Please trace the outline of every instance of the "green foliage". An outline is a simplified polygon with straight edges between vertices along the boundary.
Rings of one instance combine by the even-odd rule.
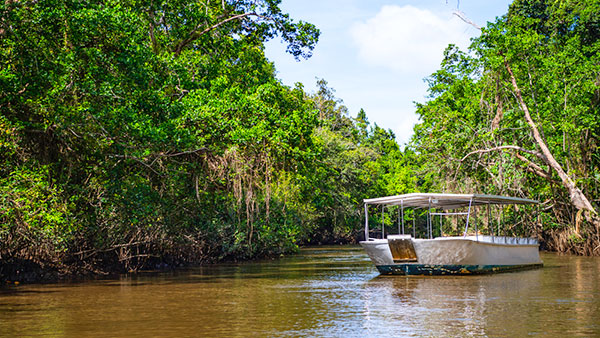
[[[417,153],[428,157],[427,170],[442,178],[436,186],[441,190],[490,193],[533,197],[549,206],[542,218],[548,232],[558,228],[571,229],[577,217],[575,207],[570,203],[569,194],[555,173],[541,157],[534,155],[541,150],[533,137],[515,93],[507,68],[511,68],[534,121],[552,154],[585,195],[592,198],[599,194],[598,165],[599,106],[600,98],[598,87],[600,35],[599,24],[600,2],[525,0],[517,0],[510,6],[509,13],[484,27],[480,37],[475,38],[467,54],[452,46],[447,49],[441,68],[429,78],[431,100],[417,107],[422,121],[416,128],[412,144]],[[594,203],[598,210],[597,199]]]
[[[362,236],[364,218],[362,204],[364,198],[414,192],[417,188],[416,170],[419,164],[411,161],[414,157],[410,151],[404,153],[400,150],[392,132],[370,124],[364,110],[360,110],[356,118],[349,117],[347,108],[335,97],[333,89],[327,87],[327,81],[318,80],[319,91],[311,97],[319,113],[321,126],[314,131],[314,143],[319,149],[319,162],[323,165],[311,174],[309,187],[313,189],[313,201],[317,214],[315,221],[318,229],[311,239],[312,242],[351,241]],[[388,218],[385,223],[395,224],[395,220]],[[370,218],[380,222],[376,215]]]
[[[243,259],[297,250],[298,242],[354,240],[362,227],[361,198],[412,191],[417,183],[407,162],[415,160],[413,152],[405,156],[399,149],[391,132],[370,124],[363,110],[354,120],[322,79],[318,93],[308,96],[300,85],[290,89],[276,80],[274,66],[264,56],[264,42],[279,36],[296,59],[309,57],[320,33],[312,24],[292,21],[275,0],[213,1],[71,1],[57,0],[34,2],[8,1],[0,4],[0,159],[0,258],[9,261],[30,261],[42,265],[49,263],[64,272],[70,268],[90,270],[132,270],[166,264],[173,265],[230,259]]]
[[[6,259],[20,254],[23,249],[34,244],[37,255],[48,259],[65,251],[76,228],[71,215],[73,205],[63,195],[61,190],[49,181],[48,168],[44,166],[40,166],[34,169],[27,167],[14,168],[10,175],[0,180],[0,235],[4,240],[0,253],[0,257]]]
[[[0,3],[0,129],[2,213],[1,252],[4,258],[28,259],[40,262],[66,250],[67,260],[87,267],[137,269],[158,260],[173,263],[213,260],[228,257],[248,257],[293,249],[299,239],[307,234],[304,201],[299,200],[295,171],[300,163],[313,159],[312,132],[318,120],[302,89],[285,87],[275,79],[273,65],[264,57],[264,42],[279,35],[288,45],[288,51],[295,57],[309,57],[320,33],[311,23],[295,22],[278,8],[279,1],[264,0],[211,2],[97,1],[82,2],[58,1]],[[35,250],[37,245],[50,243],[45,256]]]

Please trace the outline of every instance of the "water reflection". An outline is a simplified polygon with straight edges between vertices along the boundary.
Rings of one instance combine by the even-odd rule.
[[[449,277],[406,277],[380,276],[370,281],[364,293],[366,326],[370,332],[379,332],[385,329],[387,323],[394,322],[396,327],[394,334],[405,336],[411,335],[418,336],[486,336],[489,332],[497,333],[505,327],[507,319],[511,321],[511,326],[528,328],[527,323],[521,322],[520,315],[512,319],[506,317],[513,311],[518,312],[527,311],[527,304],[520,304],[520,300],[532,294],[540,286],[541,270],[519,272],[517,279],[515,274],[506,274],[489,276]],[[517,335],[527,334],[527,332],[511,332]]]
[[[171,272],[123,276],[118,279],[80,283],[24,286],[0,291],[0,336],[26,336],[31,335],[100,337],[137,336],[186,336],[237,337],[261,336],[278,337],[312,336],[325,337],[406,336],[422,337],[445,336],[588,336],[600,335],[600,316],[599,259],[544,254],[545,269],[486,276],[414,277],[380,276],[360,249],[355,247],[304,249],[301,255],[270,261],[208,267]]]

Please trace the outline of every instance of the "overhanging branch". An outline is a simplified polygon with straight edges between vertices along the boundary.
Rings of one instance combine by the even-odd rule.
[[[561,183],[552,178],[551,171],[549,170],[545,170],[539,166],[523,156],[517,153],[514,155],[519,159],[527,164],[526,168],[524,169],[540,177],[545,179],[550,182],[557,184]]]

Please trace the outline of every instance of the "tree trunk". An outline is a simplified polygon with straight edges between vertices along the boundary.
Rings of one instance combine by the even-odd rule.
[[[587,198],[580,189],[576,187],[575,183],[562,168],[560,164],[556,160],[545,143],[536,125],[532,119],[527,106],[522,97],[521,92],[517,84],[516,79],[508,62],[504,59],[505,67],[509,73],[511,82],[517,98],[521,107],[524,112],[525,118],[531,129],[536,143],[545,157],[545,162],[557,173],[561,180],[562,184],[566,187],[569,192],[570,198],[572,205],[579,210],[587,211],[592,214],[596,214],[597,213]],[[588,220],[597,219],[589,214]]]

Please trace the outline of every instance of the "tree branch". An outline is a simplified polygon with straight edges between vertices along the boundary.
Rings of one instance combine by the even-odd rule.
[[[161,156],[167,157],[171,157],[184,155],[189,154],[201,152],[205,152],[209,149],[205,147],[204,147],[193,150],[180,152],[176,153],[166,154],[161,154]]]
[[[187,38],[178,43],[174,49],[175,56],[179,56],[184,47],[185,47],[193,41],[197,39],[203,35],[231,21],[236,20],[242,19],[249,16],[254,16],[262,18],[263,17],[254,12],[249,12],[230,17],[211,26],[206,28],[202,31],[198,33],[197,31],[202,26],[197,26],[188,36]]]
[[[175,157],[184,155],[193,154],[200,152],[207,152],[208,148],[204,147],[193,150],[174,153],[168,153],[166,154],[162,153],[154,154],[148,157],[154,157],[154,158],[150,164],[150,166],[154,165],[157,160],[161,158],[170,157]]]
[[[119,158],[126,159],[131,159],[146,167],[154,173],[159,176],[165,175],[158,172],[150,165],[149,165],[142,160],[136,157],[132,156],[116,154],[110,154],[109,157]]]
[[[527,164],[526,170],[532,173],[553,183],[557,184],[561,182],[559,182],[552,178],[551,172],[549,170],[545,170],[539,166],[528,159],[517,153],[514,155],[519,159]]]
[[[514,94],[521,107],[524,112],[525,118],[532,132],[535,141],[541,151],[544,158],[544,162],[548,164],[550,168],[556,171],[563,184],[569,192],[571,202],[573,206],[580,210],[588,210],[590,214],[586,213],[586,218],[590,219],[598,226],[600,226],[600,219],[596,216],[597,212],[587,198],[580,189],[576,187],[575,183],[567,174],[553,156],[541,135],[535,123],[532,119],[528,108],[522,96],[521,91],[517,83],[513,72],[505,56],[501,52],[499,53],[504,59],[504,65],[509,74],[511,83],[514,90]],[[457,10],[453,13],[463,21],[481,31],[481,27],[477,25],[470,20],[461,12]],[[463,160],[473,153],[480,153],[488,151],[476,151],[466,155]],[[534,155],[540,157],[535,151]]]
[[[158,45],[154,34],[156,25],[155,18],[154,14],[152,10],[148,11],[150,21],[149,26],[149,33],[151,41],[151,45],[152,49],[155,54],[158,53]]]
[[[513,72],[505,56],[504,59],[504,65],[510,76],[510,80],[521,108],[524,112],[525,118],[532,132],[535,141],[542,153],[547,158],[546,162],[550,167],[556,171],[563,184],[569,191],[571,202],[577,209],[590,211],[591,213],[596,214],[596,211],[587,198],[580,189],[576,187],[575,183],[567,174],[556,160],[545,143],[534,121],[532,119],[528,107],[524,101]]]
[[[501,120],[502,120],[503,116],[503,102],[499,94],[499,81],[497,77],[496,79],[495,101],[495,102],[497,106],[495,117],[493,119],[491,125],[491,130],[494,131],[494,130],[499,128]]]
[[[466,23],[481,31],[481,27],[476,24],[466,17],[466,15],[462,12],[458,10],[454,10],[456,11],[453,11],[453,15],[457,16],[459,18]]]
[[[487,149],[473,151],[464,156],[460,161],[462,162],[468,157],[474,154],[477,154],[486,153],[498,150],[508,149],[515,150],[527,153],[533,155],[534,155],[539,158],[546,163],[547,161],[546,157],[541,153],[536,151],[529,150],[518,146],[511,145],[508,145],[504,146],[500,146]]]

